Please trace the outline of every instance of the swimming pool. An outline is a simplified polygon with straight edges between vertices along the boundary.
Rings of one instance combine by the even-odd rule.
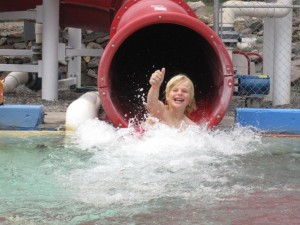
[[[300,220],[300,138],[275,138],[258,136],[248,129],[236,127],[226,131],[218,130],[210,132],[197,128],[179,132],[161,125],[148,131],[143,136],[135,135],[131,129],[115,129],[101,121],[91,120],[74,133],[56,132],[0,132],[0,224],[215,224],[298,224]]]

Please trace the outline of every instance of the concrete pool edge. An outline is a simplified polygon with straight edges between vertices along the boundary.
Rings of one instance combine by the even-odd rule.
[[[259,133],[264,133],[265,136],[269,135],[274,136],[294,136],[300,135],[300,110],[294,109],[274,109],[252,108],[237,108],[235,116],[225,115],[220,123],[216,127],[216,129],[229,129],[236,125],[241,126],[251,126],[256,128]],[[51,128],[52,129],[61,130],[64,128],[66,112],[45,112],[45,122],[42,126],[47,129]],[[262,128],[263,122],[267,122],[267,120],[264,120],[262,116],[271,112],[273,116],[273,121],[277,121],[270,125],[276,128],[276,127],[280,121],[285,128],[286,129],[279,129],[280,127],[276,129],[270,129]],[[278,121],[282,116],[288,120],[294,119],[293,127],[285,125],[286,120]],[[246,117],[247,113],[250,113],[258,119],[259,123],[255,125],[255,120],[251,120],[250,116]],[[290,118],[292,114],[294,117]],[[243,123],[246,121],[248,123]],[[242,119],[244,122],[241,122]]]
[[[1,116],[4,111],[2,111],[1,110],[2,107],[2,110],[6,107],[11,106],[11,105],[2,105],[0,106],[0,131],[10,130],[13,131],[23,131],[21,130],[30,131],[28,130],[37,131],[64,131],[65,129],[66,117],[66,112],[54,112],[40,111],[44,109],[43,108],[42,105],[36,108],[35,110],[39,110],[40,114],[32,111],[30,117],[34,117],[35,121],[39,121],[39,123],[34,126],[24,128],[24,124],[23,126],[20,122],[20,126],[9,127],[7,124],[8,120],[5,119],[9,116],[9,120],[13,120],[15,116],[18,116],[17,120],[19,121],[23,118],[27,116],[28,116],[28,112],[24,116],[24,113],[19,113],[9,114],[5,116]],[[234,117],[232,116],[224,116],[223,120],[220,123],[217,127],[218,128],[225,128],[232,127],[234,124]],[[22,108],[26,108],[25,105],[14,105],[14,109]],[[42,119],[38,116],[42,113],[43,117]],[[32,105],[26,105],[30,108],[31,108]]]
[[[259,133],[278,136],[283,135],[300,135],[300,109],[276,109],[268,108],[270,109],[262,108],[237,108],[236,111],[235,116],[228,116],[227,114],[216,128],[227,129],[237,125],[243,127],[251,127]],[[0,131],[12,131],[17,130],[22,131],[65,131],[66,112],[44,112],[44,108],[43,105],[0,105]],[[20,126],[8,126],[10,121],[16,119]],[[8,108],[13,108],[13,110],[18,112],[4,111]],[[3,116],[4,112],[10,112],[7,115]],[[30,122],[27,121],[29,117]]]

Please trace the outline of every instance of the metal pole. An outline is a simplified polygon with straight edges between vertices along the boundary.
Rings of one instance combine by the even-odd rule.
[[[264,31],[263,60],[263,73],[269,76],[270,78],[270,90],[269,94],[265,98],[266,101],[272,101],[273,99],[273,90],[274,70],[274,50],[276,47],[274,38],[275,36],[275,18],[264,18]]]
[[[214,20],[213,25],[214,30],[219,36],[219,0],[214,0],[214,12],[213,17],[214,15],[213,22]]]
[[[279,19],[275,19],[275,43],[276,47],[274,50],[274,67],[273,100],[273,106],[289,104],[290,103],[291,81],[291,58],[292,36],[292,10],[288,15],[283,18]]]
[[[44,14],[43,19],[43,35],[42,58],[43,63],[42,68],[42,99],[49,100],[58,100],[58,53],[59,31],[59,0],[43,0]]]

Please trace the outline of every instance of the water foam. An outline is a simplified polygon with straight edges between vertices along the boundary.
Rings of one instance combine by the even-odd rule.
[[[204,127],[192,126],[182,131],[174,129],[162,124],[156,124],[151,127],[147,127],[145,132],[138,134],[133,127],[118,129],[102,121],[94,119],[79,127],[74,137],[76,146],[83,151],[91,152],[92,156],[85,168],[71,170],[69,177],[64,177],[64,184],[74,191],[76,198],[82,201],[99,205],[116,204],[130,204],[168,196],[173,196],[185,198],[194,195],[204,195],[223,186],[227,181],[227,175],[237,168],[231,168],[226,162],[238,156],[256,151],[257,145],[261,143],[260,138],[248,129],[238,127],[225,131],[220,130],[208,131]]]

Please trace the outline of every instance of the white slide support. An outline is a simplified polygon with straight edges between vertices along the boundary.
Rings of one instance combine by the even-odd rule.
[[[94,91],[96,92],[88,92],[86,93],[70,104],[66,112],[66,124],[65,128],[69,131],[73,131],[77,129],[79,125],[86,121],[90,119],[98,118],[98,114],[101,104],[100,98],[98,92]]]

